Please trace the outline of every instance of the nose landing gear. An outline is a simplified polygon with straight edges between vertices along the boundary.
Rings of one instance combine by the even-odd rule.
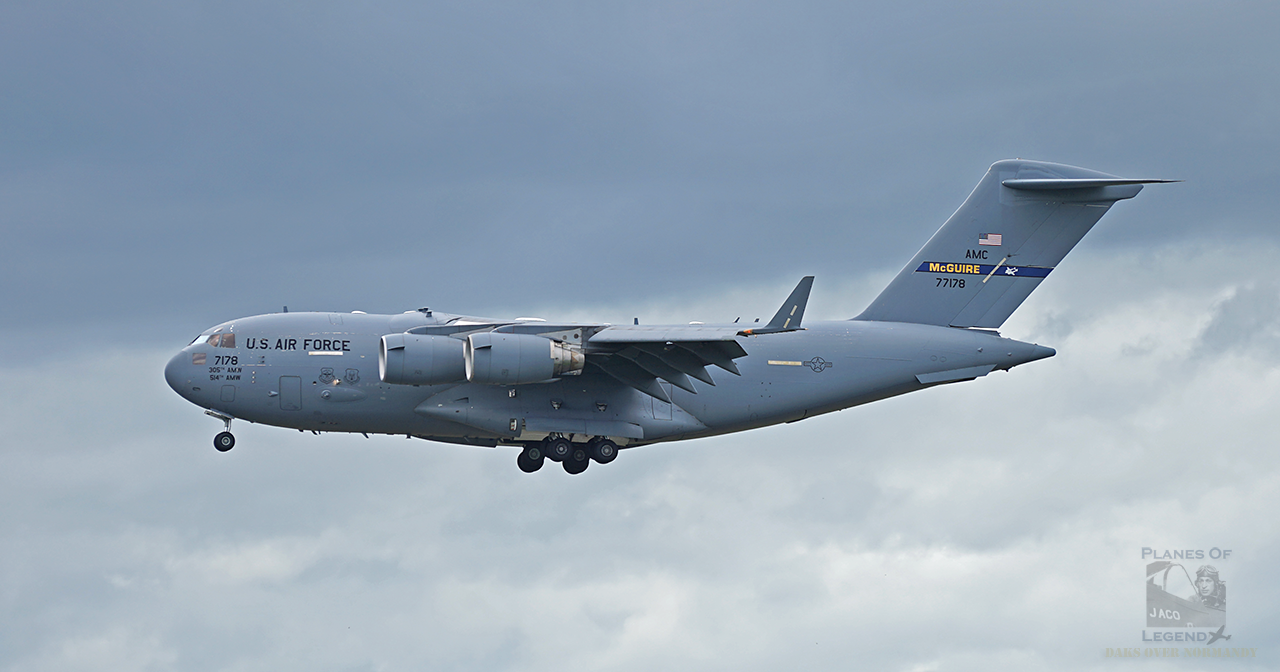
[[[216,435],[213,442],[216,450],[220,452],[226,452],[232,449],[235,444],[235,438],[230,431],[232,417],[212,410],[205,410],[206,415],[222,420],[224,424],[224,430]]]

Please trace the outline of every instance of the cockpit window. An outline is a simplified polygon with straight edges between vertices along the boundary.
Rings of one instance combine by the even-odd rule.
[[[232,348],[236,347],[236,334],[228,333],[224,335],[223,330],[220,325],[217,331],[211,334],[200,334],[191,343],[193,347],[197,343],[205,343],[216,348]]]
[[[231,333],[220,334],[216,333],[209,336],[206,341],[207,344],[214,347],[231,348],[236,348],[235,334]]]

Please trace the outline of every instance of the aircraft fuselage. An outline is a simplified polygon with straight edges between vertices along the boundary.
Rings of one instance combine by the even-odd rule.
[[[379,374],[379,342],[383,335],[462,320],[482,324],[490,320],[414,312],[397,315],[350,313],[280,313],[243,318],[216,326],[176,355],[165,368],[166,381],[184,398],[219,415],[256,423],[307,430],[407,435],[442,441],[491,445],[539,440],[551,433],[595,435],[601,421],[639,425],[641,436],[613,436],[623,446],[716,435],[806,418],[947,382],[966,380],[1054,354],[1050,349],[1001,337],[992,332],[893,322],[840,321],[811,323],[803,330],[736,338],[748,355],[735,361],[741,375],[712,368],[713,385],[696,383],[696,394],[662,382],[671,404],[639,391],[590,366],[580,373],[529,385],[483,385],[462,380],[440,385],[400,385],[383,382]]]
[[[804,276],[768,323],[658,326],[555,323],[434,314],[428,308],[396,315],[289,313],[256,316],[225,323],[207,331],[167,364],[166,379],[179,394],[227,423],[213,443],[224,452],[235,444],[229,429],[233,419],[306,430],[394,434],[462,444],[522,446],[517,465],[527,473],[540,469],[545,459],[561,462],[567,473],[582,473],[590,462],[611,463],[619,448],[716,435],[798,420],[942,384],[965,381],[1055,354],[1052,349],[1001,337],[995,332],[1115,203],[1135,197],[1146,185],[1170,180],[1131,179],[1062,164],[1016,159],[994,162],[965,201],[866,309],[851,321],[802,322],[814,277]]]

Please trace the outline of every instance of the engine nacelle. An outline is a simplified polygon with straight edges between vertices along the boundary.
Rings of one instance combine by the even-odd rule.
[[[471,382],[482,384],[522,384],[544,382],[559,376],[580,374],[585,364],[585,356],[581,351],[545,337],[533,335],[486,332],[469,335],[464,353],[466,379]]]
[[[398,333],[382,336],[379,347],[379,372],[381,380],[386,383],[406,385],[433,385],[464,382],[467,378],[464,360],[464,341],[446,336],[433,336]]]

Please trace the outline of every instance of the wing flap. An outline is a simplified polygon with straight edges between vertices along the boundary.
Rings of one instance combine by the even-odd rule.
[[[658,357],[666,364],[689,376],[714,387],[715,383],[705,367],[712,362],[703,360],[682,347],[646,343],[633,346],[638,349]]]
[[[661,378],[693,394],[697,393],[688,376],[669,364],[660,356],[642,350],[632,345],[620,351],[615,355],[627,359],[656,377]]]
[[[733,359],[744,356],[747,354],[737,342],[727,343],[716,342],[712,343],[695,342],[677,344],[678,348],[682,349],[710,364],[714,365],[736,375],[741,375]]]
[[[589,358],[590,363],[624,384],[667,403],[671,403],[671,399],[658,383],[656,377],[630,360],[612,355]]]

